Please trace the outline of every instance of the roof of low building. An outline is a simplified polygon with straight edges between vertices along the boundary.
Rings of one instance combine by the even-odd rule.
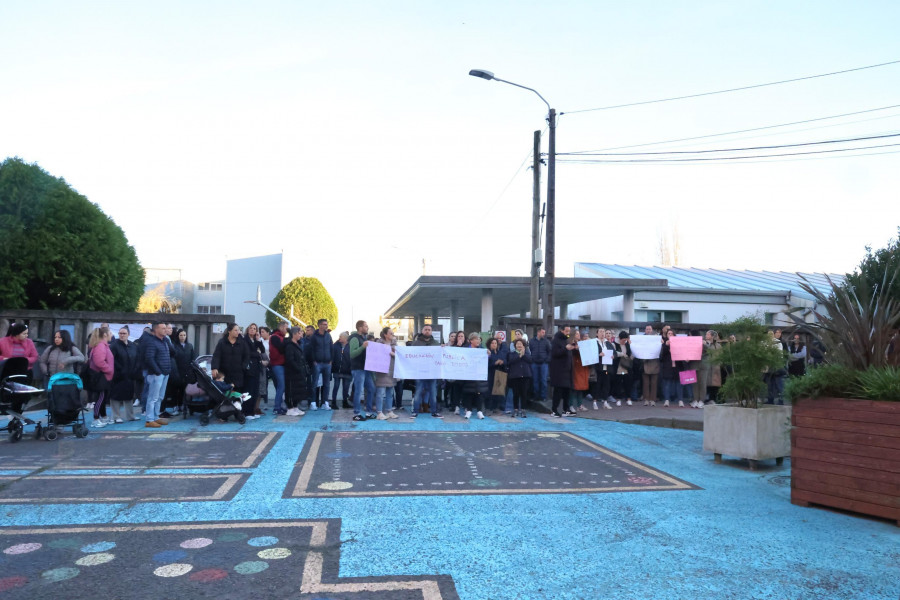
[[[805,277],[811,287],[824,291],[830,290],[828,278],[838,284],[842,284],[846,276],[839,274],[804,273],[777,271],[755,271],[724,269],[707,269],[690,267],[630,266],[613,264],[577,262],[575,266],[575,276],[580,278],[649,279],[666,279],[671,290],[731,290],[754,291],[785,291],[798,296],[811,299],[813,297],[799,286]]]

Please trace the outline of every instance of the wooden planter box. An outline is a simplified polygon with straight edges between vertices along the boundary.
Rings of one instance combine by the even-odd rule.
[[[900,402],[886,402],[852,399],[820,398],[798,400],[793,409],[791,440],[791,502],[800,506],[820,505],[893,520],[900,524]]]

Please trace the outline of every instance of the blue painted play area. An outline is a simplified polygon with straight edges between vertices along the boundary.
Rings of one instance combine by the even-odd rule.
[[[790,504],[790,465],[764,464],[755,472],[738,460],[717,464],[702,449],[702,432],[584,419],[473,419],[419,417],[354,423],[337,413],[319,410],[298,419],[264,417],[241,426],[233,422],[200,427],[196,419],[176,420],[150,434],[137,422],[94,430],[83,440],[67,435],[54,442],[24,438],[14,450],[7,441],[0,442],[0,455],[17,456],[1,470],[0,596],[15,598],[112,598],[124,593],[109,581],[124,569],[156,597],[241,597],[240,589],[278,589],[277,598],[648,599],[900,599],[900,532],[894,523]],[[136,448],[159,457],[146,464],[108,461],[111,451],[125,457]],[[111,450],[92,454],[88,447],[102,443]],[[95,495],[84,491],[85,480],[93,483]]]

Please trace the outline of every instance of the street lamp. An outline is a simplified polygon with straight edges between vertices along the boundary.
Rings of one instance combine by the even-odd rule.
[[[495,77],[492,72],[478,69],[469,70],[469,75],[487,80],[493,80],[531,91],[535,94],[547,105],[548,111],[549,135],[548,162],[548,169],[546,210],[547,226],[546,233],[545,276],[544,326],[549,334],[553,335],[554,315],[555,254],[555,173],[556,151],[556,110],[534,89]]]

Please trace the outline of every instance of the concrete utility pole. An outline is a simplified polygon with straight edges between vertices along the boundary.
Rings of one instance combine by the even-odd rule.
[[[548,178],[547,185],[547,222],[545,268],[545,284],[544,323],[549,336],[554,334],[554,322],[555,254],[555,191],[556,131],[557,117],[556,110],[548,106],[549,110]]]
[[[540,246],[540,170],[541,163],[540,156],[540,145],[541,133],[539,129],[534,132],[533,169],[533,203],[532,226],[532,250],[531,271],[530,314],[531,319],[539,318],[540,268],[542,260]]]

